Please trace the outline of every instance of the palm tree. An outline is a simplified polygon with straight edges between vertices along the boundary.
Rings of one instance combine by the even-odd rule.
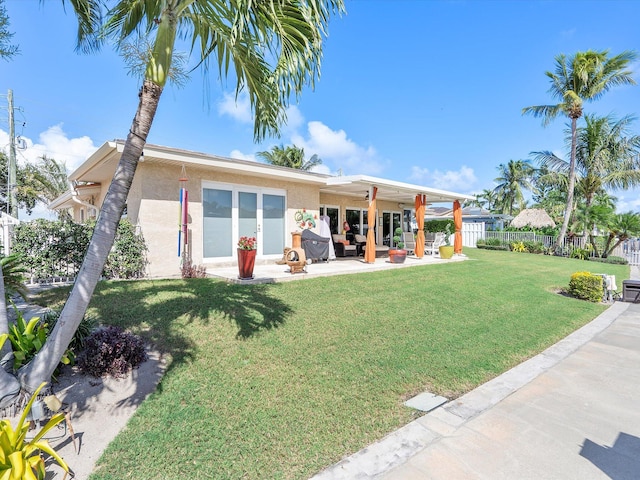
[[[608,224],[609,232],[602,255],[605,258],[609,256],[614,249],[628,239],[634,237],[640,236],[640,214],[633,212],[628,212],[626,213],[618,214],[613,216],[609,225]]]
[[[523,108],[522,113],[542,118],[544,127],[560,114],[566,115],[571,120],[571,150],[566,203],[563,223],[557,240],[556,247],[560,246],[567,232],[573,205],[573,200],[575,181],[575,168],[577,141],[577,121],[583,114],[583,106],[584,102],[598,99],[613,86],[629,84],[635,84],[629,65],[638,57],[634,51],[626,51],[609,59],[608,50],[600,51],[589,50],[585,52],[579,52],[568,58],[563,54],[556,56],[555,72],[545,72],[551,81],[549,92],[559,103],[551,105],[532,106]]]
[[[597,194],[606,192],[606,189],[626,189],[640,185],[640,164],[638,157],[640,150],[640,135],[629,135],[630,125],[634,118],[628,115],[617,121],[611,116],[601,117],[590,115],[584,115],[585,125],[577,130],[576,155],[574,168],[575,182],[575,191],[578,197],[584,200],[583,213],[589,210]],[[566,188],[570,170],[570,163],[549,151],[531,152],[532,157],[545,169],[550,171],[545,177],[546,181],[562,188]],[[567,145],[571,142],[572,132],[567,131]]]
[[[513,216],[515,208],[522,209],[526,204],[523,193],[523,189],[531,189],[532,185],[531,180],[535,171],[528,160],[511,160],[506,164],[501,164],[497,167],[500,174],[494,181],[499,183],[494,190],[497,197],[497,203],[502,207],[502,213],[507,213]]]
[[[22,389],[30,393],[44,380],[48,380],[70,342],[85,312],[113,242],[130,187],[172,65],[176,38],[186,39],[199,55],[199,63],[207,70],[211,56],[215,57],[220,78],[233,74],[236,80],[236,95],[243,90],[248,95],[254,115],[254,138],[259,141],[268,134],[277,133],[281,124],[286,121],[285,110],[291,97],[298,97],[305,86],[313,85],[319,73],[323,39],[331,13],[344,11],[343,0],[262,0],[258,2],[232,2],[220,0],[121,0],[110,2],[99,0],[74,0],[70,2],[79,21],[78,46],[85,51],[94,51],[106,39],[112,39],[118,47],[142,32],[151,40],[152,46],[140,91],[138,107],[113,178],[103,202],[92,238],[72,291],[47,342],[35,358],[18,375]],[[107,11],[106,3],[113,3]]]
[[[34,164],[27,164],[24,169],[23,173],[24,181],[18,185],[18,196],[22,195],[29,198],[33,197],[37,201],[46,205],[66,192],[69,187],[66,167],[63,162],[58,162],[53,158],[44,155]],[[68,216],[68,212],[61,211],[57,214],[62,218]]]
[[[257,155],[269,164],[309,171],[314,167],[321,164],[322,160],[315,154],[307,160],[304,159],[304,149],[294,145],[285,147],[281,144],[275,146],[269,151],[258,152]]]

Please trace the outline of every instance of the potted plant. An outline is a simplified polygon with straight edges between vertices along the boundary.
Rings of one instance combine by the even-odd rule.
[[[407,252],[404,248],[404,244],[402,241],[402,228],[399,227],[395,229],[393,240],[393,244],[394,248],[389,249],[389,258],[391,263],[404,263],[406,259]]]
[[[453,257],[454,251],[454,247],[450,244],[451,228],[450,223],[447,223],[445,227],[444,237],[445,245],[440,245],[439,250],[440,258],[445,259],[449,259]]]
[[[238,257],[239,279],[244,280],[253,279],[253,271],[255,262],[257,243],[255,237],[243,236],[239,238],[237,251]]]

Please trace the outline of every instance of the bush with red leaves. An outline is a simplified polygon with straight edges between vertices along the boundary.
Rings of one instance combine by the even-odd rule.
[[[95,331],[85,339],[85,349],[77,356],[77,366],[84,373],[99,377],[110,375],[115,378],[124,378],[133,369],[137,367],[148,358],[143,341],[140,337],[124,331],[120,327],[110,326]]]

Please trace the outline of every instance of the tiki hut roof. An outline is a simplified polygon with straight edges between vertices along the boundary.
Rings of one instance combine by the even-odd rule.
[[[552,218],[547,213],[544,209],[524,209],[511,221],[510,226],[517,228],[521,228],[526,226],[530,226],[534,228],[541,228],[549,226],[554,228],[556,225]]]

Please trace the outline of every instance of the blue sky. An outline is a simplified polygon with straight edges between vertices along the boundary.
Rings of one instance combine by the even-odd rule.
[[[333,18],[325,44],[321,78],[314,91],[308,88],[290,109],[288,126],[283,127],[282,137],[254,144],[251,116],[243,97],[236,106],[231,92],[232,82],[220,84],[215,74],[206,81],[196,70],[184,88],[166,87],[149,139],[152,143],[232,157],[255,160],[255,153],[280,143],[303,146],[308,157],[316,153],[323,161],[323,172],[360,173],[465,193],[476,193],[493,186],[499,164],[526,158],[532,150],[552,150],[565,157],[564,134],[565,120],[560,118],[544,129],[539,119],[521,116],[522,107],[551,103],[545,71],[553,69],[555,55],[590,49],[609,49],[614,55],[628,49],[640,50],[637,20],[640,16],[640,1],[532,1],[346,0],[347,15]],[[122,59],[108,47],[93,55],[75,54],[75,18],[63,9],[59,0],[4,0],[21,54],[8,62],[0,61],[0,96],[13,89],[16,108],[16,132],[27,141],[28,148],[20,153],[24,162],[46,153],[65,162],[71,171],[104,141],[126,136],[137,105],[139,79],[128,76]],[[586,105],[586,113],[623,115],[636,114],[640,100],[640,86],[611,89],[600,101]],[[619,209],[640,211],[639,192],[614,192],[620,200]],[[8,143],[5,97],[0,97],[0,148]],[[640,133],[640,119],[634,123],[634,133]]]

